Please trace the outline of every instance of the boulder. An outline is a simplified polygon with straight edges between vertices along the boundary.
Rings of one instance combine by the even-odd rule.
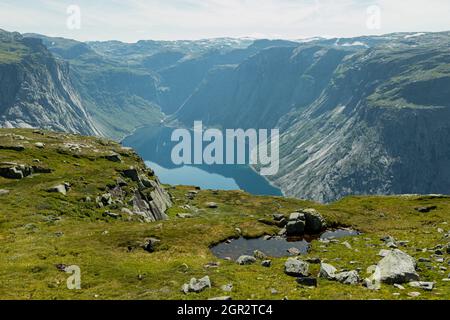
[[[330,264],[325,263],[321,263],[319,274],[319,277],[329,280],[334,280],[337,270],[335,267]]]
[[[416,271],[416,264],[415,259],[400,250],[395,249],[388,254],[379,262],[377,266],[380,272],[380,280],[385,283],[392,284],[398,283],[398,284],[410,282],[419,280],[419,276]]]
[[[300,236],[304,235],[306,222],[305,221],[305,216],[303,213],[295,212],[290,215],[290,216],[289,220],[286,226],[286,233],[288,237],[299,236]]]
[[[236,261],[237,264],[242,265],[250,265],[256,262],[256,258],[252,256],[244,255],[242,256],[240,256]]]
[[[305,277],[309,276],[309,265],[307,262],[294,258],[289,258],[285,263],[285,273],[290,276],[301,277]]]
[[[316,234],[326,229],[326,222],[325,220],[319,212],[314,209],[305,209],[301,211],[304,214],[305,218],[306,225],[305,226],[305,231],[308,233]]]
[[[353,270],[353,271],[346,272],[342,272],[335,275],[335,280],[341,283],[350,285],[354,285],[358,284],[360,280],[359,275],[357,271]]]
[[[108,206],[112,204],[113,200],[112,202],[112,195],[110,193],[106,193],[101,196],[100,200],[104,206]]]
[[[198,293],[201,292],[207,288],[211,288],[211,285],[210,278],[206,276],[198,280],[196,278],[192,278],[188,284],[184,284],[182,287],[182,291],[186,294],[190,292]]]

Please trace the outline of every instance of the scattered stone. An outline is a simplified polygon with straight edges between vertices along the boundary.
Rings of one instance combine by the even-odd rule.
[[[227,284],[222,286],[221,285],[221,290],[225,292],[231,292],[233,289],[233,284]]]
[[[272,263],[272,261],[270,260],[265,260],[261,262],[261,266],[268,268],[271,267]]]
[[[10,191],[5,189],[0,189],[0,196],[8,194]]]
[[[237,264],[242,265],[250,265],[256,262],[256,258],[252,256],[244,255],[242,256],[240,256],[236,261]]]
[[[296,256],[297,256],[301,254],[301,251],[297,248],[291,248],[286,251],[291,255]]]
[[[159,239],[153,238],[147,238],[142,246],[142,248],[146,251],[150,253],[153,253],[155,250],[157,246],[161,241]]]
[[[415,208],[415,210],[421,213],[428,213],[432,211],[437,209],[437,206],[424,206],[426,207],[421,207]]]
[[[352,247],[350,243],[346,241],[341,244],[344,245],[346,248],[351,249],[352,249]]]
[[[435,283],[433,282],[420,282],[416,281],[414,282],[410,282],[409,285],[410,286],[414,288],[419,288],[428,291],[432,291],[434,288]]]
[[[206,276],[198,280],[196,278],[192,278],[188,284],[184,284],[182,287],[182,291],[186,294],[190,292],[198,293],[201,292],[207,288],[211,288],[211,285],[210,278]]]
[[[68,188],[68,184],[61,184],[52,187],[47,190],[47,192],[54,193],[59,193],[65,195],[66,195],[70,188],[69,186]]]
[[[176,216],[181,219],[188,219],[193,218],[193,215],[188,213],[178,213]]]
[[[319,212],[314,209],[305,209],[301,211],[304,215],[306,220],[305,231],[309,233],[315,234],[319,233],[325,229],[326,229],[326,224],[325,220]]]
[[[307,262],[294,258],[289,258],[285,263],[285,273],[290,276],[301,277],[305,277],[309,276],[309,265]]]
[[[113,203],[112,196],[110,193],[106,193],[101,196],[100,200],[104,206],[108,206],[112,204]]]
[[[296,280],[298,284],[310,287],[317,287],[317,278],[309,277],[300,277]]]
[[[325,263],[321,263],[319,275],[319,277],[324,278],[328,280],[333,280],[335,279],[335,275],[337,271],[337,269],[333,266],[330,264]]]
[[[209,202],[205,204],[206,207],[210,209],[214,209],[218,208],[218,204],[214,202]]]
[[[405,287],[401,286],[403,285],[398,284],[394,284],[394,287],[400,290],[405,290]]]
[[[272,295],[275,295],[279,293],[276,289],[272,288],[270,290]]]
[[[118,214],[107,211],[106,210],[103,214],[104,217],[110,217],[114,219],[117,219],[121,216]]]
[[[410,292],[407,294],[410,298],[411,297],[415,298],[420,296],[421,294],[418,292]]]
[[[213,268],[218,268],[220,266],[220,262],[210,262],[206,264],[205,263],[204,268],[208,269]]]
[[[380,280],[385,283],[391,284],[398,283],[405,283],[419,280],[419,276],[415,270],[416,266],[416,262],[412,257],[405,253],[397,249],[395,249],[382,259],[377,265],[380,272]]]
[[[253,254],[253,255],[256,259],[263,260],[267,259],[267,255],[261,251],[257,250],[255,250]]]
[[[346,272],[342,272],[335,275],[335,279],[339,282],[345,284],[351,285],[355,285],[359,283],[360,281],[359,275],[357,271],[353,270],[353,271]]]
[[[45,146],[45,144],[41,142],[36,142],[35,144],[35,148],[36,147],[40,149],[43,149]]]
[[[105,159],[109,160],[108,161],[120,163],[122,162],[122,159],[120,155],[116,153],[112,153],[110,154],[105,156]]]

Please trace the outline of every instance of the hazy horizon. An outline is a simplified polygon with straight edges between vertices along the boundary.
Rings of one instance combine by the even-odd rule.
[[[450,0],[396,0],[238,0],[175,0],[165,1],[151,0],[147,1],[137,0],[122,1],[114,0],[99,0],[94,3],[84,0],[75,1],[27,0],[20,1],[4,0],[0,4],[1,29],[23,33],[36,33],[54,37],[61,37],[84,41],[102,41],[115,40],[123,42],[132,43],[142,40],[172,41],[177,40],[198,40],[224,38],[277,39],[296,40],[314,37],[336,38],[386,34],[398,32],[438,32],[450,30],[450,20],[447,13],[450,12]],[[72,24],[79,15],[79,23]]]

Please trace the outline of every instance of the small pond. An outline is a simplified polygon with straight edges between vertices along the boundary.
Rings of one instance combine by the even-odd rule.
[[[284,257],[292,255],[287,251],[293,248],[297,249],[302,254],[306,254],[308,251],[312,240],[323,239],[328,239],[328,240],[360,235],[358,231],[347,229],[329,230],[317,236],[306,236],[302,238],[293,238],[291,239],[279,236],[269,237],[264,237],[252,239],[241,238],[229,240],[221,243],[211,248],[212,253],[217,257],[223,259],[230,259],[235,260],[242,255],[253,255],[254,251],[258,250],[263,252],[270,257]]]

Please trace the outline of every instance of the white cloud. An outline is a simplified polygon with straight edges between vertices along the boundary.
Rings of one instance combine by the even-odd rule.
[[[234,37],[251,36],[292,39],[316,36],[345,36],[402,31],[440,31],[450,29],[450,20],[447,15],[450,10],[450,1],[446,0],[220,0],[98,0],[94,1],[82,0],[59,1],[45,0],[3,0],[0,4],[0,28],[22,32],[35,32],[84,40],[99,40],[116,39],[130,42],[142,39],[193,39],[230,36]],[[82,26],[80,30],[70,30],[66,28],[66,7],[71,4],[79,4],[82,12]],[[366,26],[367,15],[366,10],[369,5],[379,5],[381,9],[381,30],[369,30]]]

